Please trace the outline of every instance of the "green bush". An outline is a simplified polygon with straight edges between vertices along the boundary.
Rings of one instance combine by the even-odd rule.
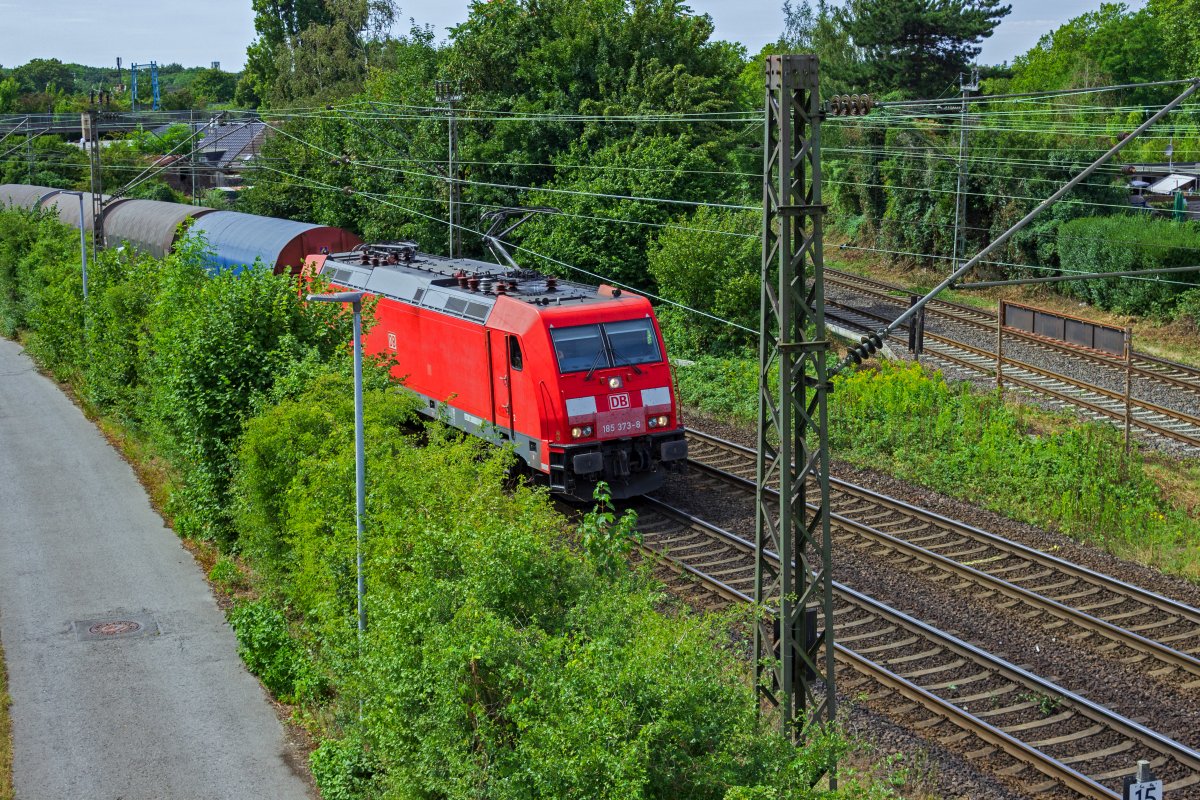
[[[314,778],[320,790],[323,800],[363,800],[379,795],[374,790],[372,781],[376,767],[363,742],[357,738],[330,739],[323,740],[310,756],[310,763]]]
[[[1146,215],[1121,215],[1077,219],[1063,225],[1057,235],[1062,272],[1067,273],[1119,272],[1195,265],[1200,251],[1200,230],[1192,223],[1151,218]],[[1169,316],[1172,308],[1186,290],[1200,282],[1196,271],[1143,278],[1069,281],[1062,284],[1064,293],[1084,300],[1101,308],[1127,314]]]
[[[714,357],[706,356],[695,359],[691,364],[676,366],[675,373],[680,400],[687,406],[715,416],[731,416],[745,423],[755,423],[758,413],[758,363],[756,358]]]
[[[239,654],[250,671],[261,679],[264,685],[275,695],[287,702],[317,699],[324,690],[325,681],[290,633],[286,616],[266,600],[258,600],[237,605],[228,613],[228,619],[237,636]]]
[[[1177,298],[1174,314],[1176,320],[1182,322],[1195,332],[1200,334],[1200,288],[1193,288],[1182,292]]]
[[[23,296],[24,325],[29,332],[26,348],[35,359],[62,381],[80,373],[83,363],[83,335],[84,303],[82,297],[82,276],[78,233],[49,217],[44,217],[38,223],[39,233],[37,241],[30,247],[18,267],[18,283]]]
[[[755,345],[760,307],[761,215],[754,212],[717,211],[703,206],[676,227],[665,228],[647,251],[647,267],[657,284],[661,295],[667,299],[718,318],[713,319],[674,307],[664,307],[658,312],[672,353],[724,353]],[[733,321],[755,333],[731,326],[719,320]]]
[[[230,536],[227,490],[238,436],[256,406],[256,399],[270,391],[276,376],[314,350],[323,360],[344,349],[349,336],[348,316],[336,306],[303,304],[290,277],[274,275],[259,265],[235,274],[227,270],[209,277],[205,268],[205,248],[202,242],[193,242],[177,251],[164,262],[159,291],[149,320],[151,356],[149,367],[152,412],[184,473],[185,484],[175,506],[177,526],[183,534],[209,538]]]
[[[562,524],[538,491],[503,489],[511,456],[431,424],[420,433],[406,433],[400,422],[414,412],[388,391],[368,391],[365,398],[368,483],[365,560],[369,630],[360,650],[355,634],[352,388],[343,376],[318,378],[308,392],[265,411],[246,425],[237,476],[243,552],[320,644],[319,657],[344,703],[335,717],[348,744],[331,744],[314,757],[314,771],[329,796],[421,796],[451,798],[622,797],[721,799],[735,786],[769,786],[780,799],[822,796],[806,788],[828,758],[846,745],[837,736],[814,733],[813,746],[800,750],[756,725],[754,693],[743,662],[730,651],[727,618],[660,613],[661,590],[612,569],[611,548],[626,540],[610,511],[601,505],[593,534],[597,556],[583,560],[561,540]]]
[[[19,210],[0,210],[0,333],[11,337],[25,325],[25,311],[30,288],[31,270],[35,263],[28,257],[41,236],[49,234],[54,230],[49,224],[41,227],[38,215]]]
[[[83,366],[84,392],[89,401],[127,424],[142,428],[148,421],[150,394],[147,371],[151,353],[151,316],[157,299],[163,265],[156,259],[128,250],[105,250],[95,259],[89,270],[89,296],[85,334],[88,356]]]

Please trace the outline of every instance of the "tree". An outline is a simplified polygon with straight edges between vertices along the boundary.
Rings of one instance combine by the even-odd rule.
[[[26,93],[50,92],[53,88],[69,93],[74,90],[74,76],[71,70],[57,58],[49,59],[33,59],[26,64],[13,70],[13,75],[17,80],[22,91]]]
[[[359,89],[365,76],[370,52],[385,37],[397,15],[394,0],[254,0],[256,38],[247,49],[247,66],[236,95],[240,103],[253,105],[256,101],[278,103],[349,94]]]
[[[1147,8],[1157,21],[1162,40],[1162,46],[1169,60],[1173,78],[1196,74],[1200,69],[1200,32],[1195,23],[1200,16],[1200,0],[1149,0]]]
[[[910,97],[937,97],[955,84],[957,78],[981,52],[980,44],[1012,9],[998,0],[848,0],[846,6],[834,12],[855,46],[862,51],[863,59],[856,71],[861,90],[878,95],[896,91]]]
[[[237,77],[233,74],[216,69],[205,69],[198,74],[191,86],[192,95],[203,100],[216,103],[226,103],[232,100],[237,86]]]
[[[17,96],[19,92],[19,86],[17,81],[14,77],[10,76],[0,80],[0,113],[11,113],[15,108],[15,104]]]
[[[1182,73],[1171,73],[1168,54],[1161,45],[1161,22],[1149,7],[1131,13],[1123,3],[1106,3],[1097,10],[1076,17],[1041,38],[1036,46],[1013,61],[1013,77],[1007,88],[1009,92],[1039,91],[1076,87],[1161,81]],[[1173,94],[1173,90],[1158,87],[1128,91],[1122,98],[1126,105],[1146,105],[1160,103]]]

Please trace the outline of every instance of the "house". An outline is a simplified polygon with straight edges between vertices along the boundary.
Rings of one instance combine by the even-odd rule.
[[[228,121],[216,117],[210,120],[190,124],[199,134],[194,160],[194,179],[192,160],[186,155],[165,156],[155,163],[159,166],[169,166],[161,175],[171,187],[191,195],[193,179],[197,193],[213,188],[237,187],[242,184],[241,170],[259,154],[269,129],[266,124],[258,120]],[[155,131],[160,135],[166,130],[165,126]]]

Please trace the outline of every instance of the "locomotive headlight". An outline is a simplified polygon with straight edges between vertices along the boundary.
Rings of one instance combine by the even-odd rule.
[[[658,417],[650,417],[647,421],[647,426],[652,429],[658,426]]]
[[[621,388],[622,384],[622,379],[618,376],[613,376],[608,379],[608,384],[609,388],[613,389],[617,389]]]
[[[583,428],[576,426],[571,429],[571,434],[573,438],[577,439],[583,437]]]
[[[593,425],[586,425],[583,429],[583,436],[591,436],[593,433]]]
[[[666,415],[662,415],[655,418],[657,422],[657,427],[666,427],[669,423],[669,417]]]

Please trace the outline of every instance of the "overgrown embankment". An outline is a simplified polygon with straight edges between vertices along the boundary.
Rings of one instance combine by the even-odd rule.
[[[538,491],[503,488],[509,457],[433,423],[423,425],[380,368],[368,369],[365,403],[368,479],[365,559],[367,632],[357,635],[352,397],[345,312],[323,304],[303,305],[291,281],[259,270],[209,277],[200,250],[187,249],[160,262],[125,253],[103,252],[89,270],[89,297],[83,302],[74,230],[12,210],[0,213],[0,322],[46,370],[70,384],[88,409],[165,464],[166,509],[181,534],[206,541],[224,553],[209,574],[215,586],[232,597],[231,619],[246,664],[316,737],[312,770],[326,800],[402,796],[438,798],[677,797],[752,800],[763,798],[886,797],[887,790],[844,774],[839,793],[809,787],[825,762],[848,746],[836,732],[815,732],[800,750],[758,723],[746,666],[730,641],[727,618],[698,616],[674,607],[649,578],[613,568],[625,542],[621,523],[603,514],[590,517],[579,552],[564,543],[565,524]]]
[[[835,459],[878,470],[988,508],[1018,520],[1066,533],[1075,539],[1200,582],[1200,512],[1191,482],[1196,468],[1190,461],[1172,462],[1134,452],[1126,455],[1120,433],[1109,425],[1088,424],[1007,401],[994,393],[979,393],[966,384],[951,386],[938,374],[927,376],[917,364],[883,364],[877,369],[863,369],[836,380],[829,401],[830,448]],[[684,402],[709,414],[730,415],[750,424],[757,416],[757,362],[746,358],[702,358],[693,366],[676,370]]]
[[[0,800],[13,800],[12,752],[12,739],[11,718],[9,710],[10,699],[7,690],[7,677],[5,665],[3,647],[0,645]]]

